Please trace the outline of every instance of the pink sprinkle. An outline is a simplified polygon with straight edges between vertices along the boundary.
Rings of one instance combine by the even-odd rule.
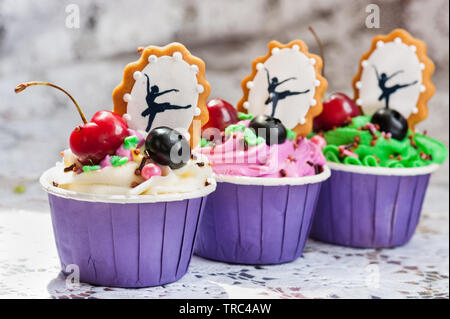
[[[112,166],[111,162],[110,164],[110,160],[111,156],[110,155],[106,155],[106,157],[100,162],[100,166],[102,169],[106,167]]]
[[[340,145],[338,148],[342,155],[344,156],[348,156],[358,158],[358,155],[352,152],[347,149],[346,149],[344,145]]]
[[[327,144],[325,139],[321,136],[319,135],[315,135],[309,140],[313,143],[320,147],[320,149],[323,149],[326,145]]]
[[[116,150],[116,155],[119,156],[123,157],[127,157],[129,161],[131,161],[133,160],[131,151],[124,148],[122,143],[122,145]]]
[[[374,133],[378,130],[376,130],[376,126],[372,123],[368,123],[367,125],[369,130],[372,134],[376,134]]]
[[[128,129],[129,136],[130,136],[134,135],[138,137],[139,141],[139,142],[137,146],[137,148],[138,148],[142,147],[145,141],[142,134],[137,131],[130,129]]]
[[[147,180],[154,176],[161,176],[161,171],[160,167],[152,163],[149,163],[144,166],[141,171],[141,176],[146,180]]]
[[[348,150],[345,150],[341,153],[345,156],[348,156],[358,158],[358,155]]]

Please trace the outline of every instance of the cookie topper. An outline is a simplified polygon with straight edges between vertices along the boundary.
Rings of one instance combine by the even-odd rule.
[[[362,56],[359,63],[359,70],[353,80],[354,100],[362,109],[365,114],[371,115],[382,107],[395,109],[407,119],[410,129],[414,129],[415,125],[425,119],[428,113],[427,103],[436,91],[431,79],[435,66],[427,55],[427,48],[424,42],[411,36],[406,30],[396,29],[388,35],[378,35],[373,38],[371,49]]]
[[[243,79],[241,83],[244,96],[238,103],[238,111],[258,115],[263,114],[273,116],[281,120],[286,127],[294,131],[299,135],[305,136],[311,131],[313,118],[322,112],[322,99],[327,87],[327,80],[321,75],[322,65],[322,60],[319,56],[309,53],[306,44],[300,40],[296,40],[284,45],[276,41],[272,41],[268,44],[269,52],[266,56],[256,58],[252,64],[252,73]]]
[[[125,68],[122,82],[113,91],[114,112],[122,116],[126,114],[127,121],[130,128],[137,130],[144,130],[148,132],[154,127],[165,126],[178,130],[187,136],[193,146],[198,145],[201,126],[207,123],[209,118],[206,106],[206,100],[210,92],[210,86],[205,77],[205,65],[202,60],[191,55],[189,51],[180,43],[172,43],[164,47],[149,46],[137,49],[141,57],[138,61],[128,64]],[[201,125],[195,125],[198,120]]]

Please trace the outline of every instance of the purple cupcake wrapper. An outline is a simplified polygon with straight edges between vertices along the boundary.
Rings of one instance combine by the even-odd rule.
[[[207,195],[214,191],[216,184],[213,179],[205,188],[187,193],[179,193],[160,195],[107,195],[80,193],[63,189],[53,185],[52,181],[61,174],[61,167],[57,166],[44,172],[40,179],[41,185],[48,194],[55,240],[63,272],[71,272],[73,267],[66,267],[74,264],[78,266],[81,281],[97,285],[120,287],[143,287],[163,285],[177,280],[185,274],[190,262],[200,219],[205,206]]]
[[[187,271],[191,258],[199,221],[206,202],[206,197],[202,197],[169,202],[125,204],[81,201],[48,194],[55,239],[63,272],[69,264],[76,264],[79,268],[81,281],[97,285],[120,287],[143,287],[163,285],[180,279]]]
[[[346,171],[338,169],[332,169],[331,177],[324,184],[321,191],[311,232],[311,237],[318,240],[345,246],[367,248],[379,248],[400,246],[405,244],[411,239],[417,226],[430,176],[430,172],[420,175],[385,175],[354,173],[345,167]],[[401,168],[392,172],[400,172]],[[415,169],[409,169],[412,173]]]
[[[207,258],[224,262],[244,264],[277,264],[291,261],[297,258],[302,254],[310,229],[321,185],[321,182],[301,185],[281,185],[277,186],[257,185],[245,185],[226,182],[218,182],[216,191],[209,196],[199,230],[198,238],[195,247],[195,254]]]

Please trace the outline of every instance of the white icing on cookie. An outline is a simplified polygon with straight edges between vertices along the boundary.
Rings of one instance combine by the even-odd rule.
[[[314,98],[316,87],[321,83],[317,81],[314,65],[317,60],[309,58],[296,47],[272,50],[272,55],[263,63],[258,63],[256,76],[245,84],[249,91],[248,100],[243,103],[243,107],[247,109],[249,114],[258,115],[263,114],[272,115],[281,120],[287,128],[292,129],[298,125],[305,123],[305,117],[308,112],[309,108],[316,104]],[[270,81],[272,89],[268,90]]]
[[[149,62],[143,70],[134,74],[136,80],[131,91],[124,95],[124,100],[128,102],[127,107],[127,112],[132,119],[129,124],[130,128],[136,130],[146,130],[147,132],[153,128],[161,126],[167,126],[174,129],[187,130],[190,126],[194,116],[198,114],[197,105],[199,95],[204,91],[204,87],[198,83],[196,76],[199,67],[187,63],[180,52],[176,52],[171,56],[164,56],[158,57],[151,55],[148,60]]]
[[[379,109],[385,107],[387,102],[390,108],[397,110],[406,118],[416,111],[419,97],[423,89],[422,84],[422,71],[425,67],[416,54],[416,47],[404,43],[401,38],[397,38],[391,42],[378,41],[375,49],[366,60],[362,61],[362,71],[360,79],[355,85],[359,92],[359,97],[357,104],[362,107],[364,114],[371,115]],[[388,95],[388,101],[386,99]]]

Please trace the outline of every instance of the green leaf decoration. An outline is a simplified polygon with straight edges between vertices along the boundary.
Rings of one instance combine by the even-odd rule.
[[[110,159],[110,162],[113,167],[118,167],[127,163],[128,159],[127,157],[116,156],[112,156]]]
[[[253,115],[240,112],[238,112],[238,118],[241,120],[251,120],[253,119]]]
[[[244,138],[247,144],[251,146],[260,145],[258,144],[265,143],[265,139],[261,137],[257,136],[253,130],[248,128],[245,128],[244,133]]]
[[[296,138],[296,133],[293,131],[289,129],[285,129],[287,130],[287,138],[288,140],[292,140]]]
[[[98,165],[84,165],[86,166],[82,166],[84,167],[82,168],[84,172],[88,172],[95,171],[100,169],[100,166]]]
[[[233,124],[229,126],[225,129],[225,136],[227,136],[232,133],[235,132],[239,131],[243,131],[247,128],[246,127],[244,124]]]
[[[139,138],[137,136],[133,135],[131,136],[129,136],[124,139],[124,148],[129,150],[130,149],[135,149],[139,143]]]
[[[205,147],[209,145],[209,143],[205,138],[201,138],[200,141],[200,147]]]

